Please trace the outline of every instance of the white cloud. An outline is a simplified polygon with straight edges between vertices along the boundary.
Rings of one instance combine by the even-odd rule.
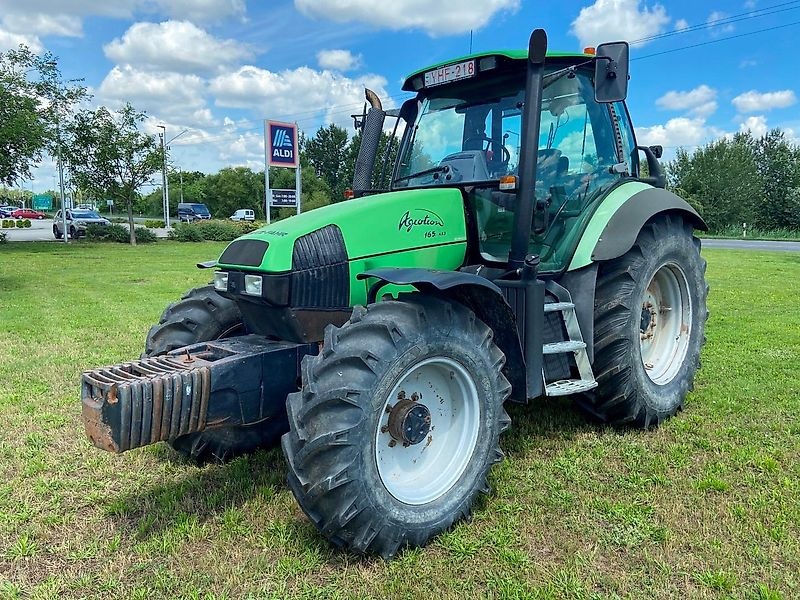
[[[163,70],[187,73],[198,72],[215,72],[236,61],[253,56],[248,48],[233,40],[222,40],[214,37],[188,21],[167,21],[159,24],[142,22],[132,25],[121,38],[116,39],[103,47],[107,57],[119,64],[130,64],[142,69]]]
[[[115,66],[105,78],[97,90],[99,98],[112,104],[119,104],[128,101],[139,109],[152,113],[166,113],[172,111],[178,111],[189,114],[205,106],[205,81],[195,75],[138,71],[130,66]]]
[[[51,35],[73,37],[79,37],[83,34],[81,20],[74,16],[59,14],[54,15],[14,13],[6,13],[3,19],[3,25],[11,31],[32,35],[46,36]]]
[[[317,53],[317,58],[319,66],[324,69],[338,70],[342,72],[355,69],[361,65],[362,59],[361,55],[353,55],[349,50],[335,49],[322,50]]]
[[[294,0],[296,8],[308,16],[324,18],[338,22],[359,21],[375,27],[395,30],[406,29],[422,29],[432,36],[464,33],[483,27],[499,12],[508,11],[515,11],[519,8],[520,0],[439,0],[433,8],[429,0],[390,0],[378,2],[374,0]]]
[[[740,131],[744,133],[745,132],[750,131],[754,137],[759,138],[763,136],[768,132],[768,128],[765,116],[761,115],[751,116],[741,123],[740,124]]]
[[[318,71],[306,66],[274,73],[254,66],[244,66],[234,72],[224,74],[212,79],[209,90],[215,97],[217,106],[258,110],[259,114],[275,118],[292,119],[297,116],[307,116],[317,111],[326,110],[324,121],[351,126],[350,114],[359,111],[364,101],[364,86],[374,90],[385,102],[385,107],[390,107],[391,102],[385,89],[387,83],[384,77],[372,74],[352,78],[330,71]]]
[[[789,89],[772,92],[768,92],[762,93],[755,90],[748,91],[733,98],[732,103],[740,113],[750,113],[788,107],[796,103],[797,99],[794,91]]]
[[[16,13],[30,16],[47,15],[53,16],[68,15],[79,17],[96,16],[119,18],[132,18],[136,13],[164,15],[203,22],[214,22],[227,17],[245,15],[245,0],[27,0],[23,3],[18,0],[0,0],[0,11],[4,14]]]
[[[675,30],[677,31],[681,31],[689,28],[690,25],[686,19],[678,19],[675,23]]]
[[[8,31],[0,27],[0,51],[3,51],[17,48],[22,44],[28,46],[33,52],[38,53],[43,52],[43,46],[38,36],[20,34]]]
[[[581,47],[594,46],[602,42],[622,40],[633,41],[660,33],[670,21],[665,8],[659,4],[654,4],[650,7],[639,0],[596,0],[593,5],[583,8],[576,19],[572,22],[571,33],[579,39]]]
[[[697,146],[711,138],[725,135],[722,131],[708,125],[704,118],[696,118],[678,117],[661,124],[650,127],[639,127],[636,132],[638,144],[647,145],[661,145],[668,149],[680,146]]]
[[[697,117],[708,117],[716,111],[717,107],[716,97],[718,91],[704,84],[687,92],[676,91],[670,91],[657,100],[655,104],[664,109],[686,111]]]

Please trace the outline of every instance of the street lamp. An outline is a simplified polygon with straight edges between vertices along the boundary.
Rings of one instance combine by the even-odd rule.
[[[169,183],[167,173],[167,153],[169,149],[168,144],[189,131],[185,129],[165,142],[166,132],[166,128],[163,124],[157,127],[163,130],[159,135],[161,140],[162,154],[162,180],[163,184],[162,188],[163,204],[165,226],[168,230],[170,227],[169,204]],[[181,188],[181,196],[182,196],[182,186]],[[181,202],[184,199],[181,197]]]

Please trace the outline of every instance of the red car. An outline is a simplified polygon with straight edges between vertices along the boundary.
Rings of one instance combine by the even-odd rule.
[[[11,217],[17,219],[42,219],[47,218],[45,214],[35,210],[31,209],[23,209],[25,208],[15,210],[11,213]]]

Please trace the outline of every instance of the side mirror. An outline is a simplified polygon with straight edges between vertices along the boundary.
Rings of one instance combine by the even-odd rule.
[[[650,149],[657,159],[661,158],[663,154],[663,146],[659,145],[653,145],[648,147],[650,148]]]
[[[610,103],[622,101],[626,98],[629,78],[629,46],[627,42],[622,41],[601,44],[597,48],[595,62],[595,74],[594,78],[595,92],[595,100],[599,103]]]

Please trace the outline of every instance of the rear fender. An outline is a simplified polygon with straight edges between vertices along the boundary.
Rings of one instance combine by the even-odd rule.
[[[644,190],[640,188],[626,199],[616,195],[612,202],[611,196],[600,206],[591,219],[579,243],[567,271],[572,271],[589,265],[593,262],[613,259],[623,255],[631,249],[640,231],[647,221],[660,214],[667,213],[679,214],[697,229],[707,231],[708,227],[696,210],[684,200],[667,190],[647,186]],[[632,186],[641,184],[631,183],[625,185]]]
[[[494,333],[494,341],[507,358],[503,373],[512,385],[511,400],[518,402],[527,402],[528,392],[526,381],[526,367],[514,312],[504,297],[499,287],[487,279],[473,274],[456,271],[439,271],[420,268],[381,268],[363,272],[356,277],[361,280],[373,278],[377,280],[370,288],[368,295],[368,303],[376,302],[379,290],[388,284],[401,285],[411,285],[422,293],[435,295],[457,301],[472,310]]]

